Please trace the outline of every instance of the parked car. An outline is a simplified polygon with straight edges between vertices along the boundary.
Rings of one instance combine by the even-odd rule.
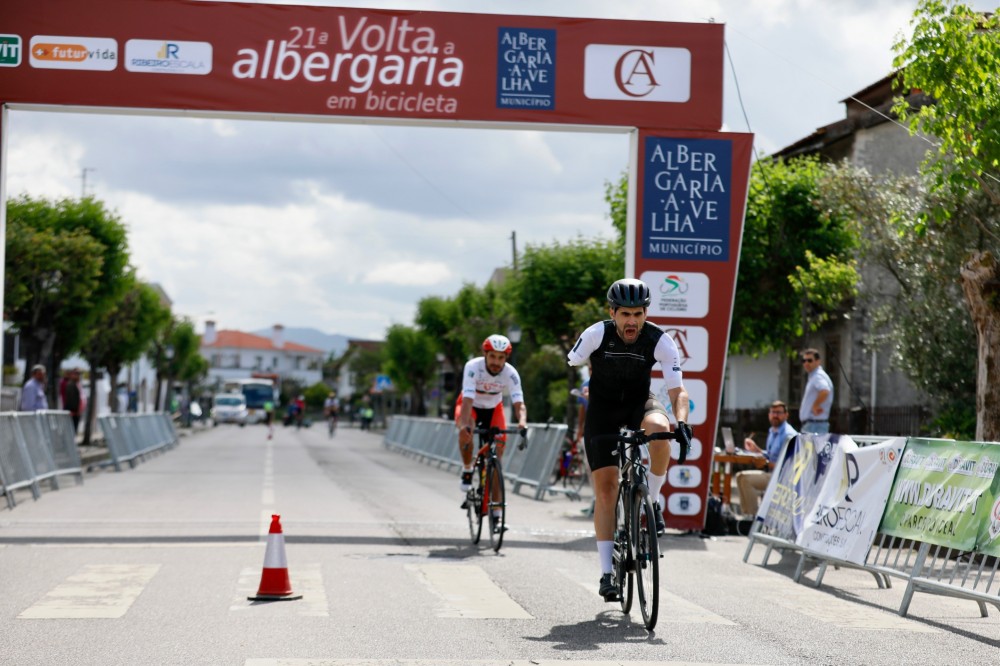
[[[213,421],[213,425],[217,425],[221,423],[236,423],[242,427],[246,425],[248,418],[248,411],[245,397],[241,394],[233,393],[216,394],[213,399],[213,406],[211,409],[211,416]]]

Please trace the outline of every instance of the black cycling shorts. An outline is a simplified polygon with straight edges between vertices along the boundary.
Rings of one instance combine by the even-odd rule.
[[[635,430],[639,428],[646,415],[653,413],[660,413],[667,417],[667,410],[651,393],[646,402],[633,408],[604,409],[593,402],[588,406],[585,423],[584,436],[587,459],[592,470],[618,465],[617,448],[617,442],[610,440],[593,443],[593,437],[600,435],[617,435],[622,426]]]

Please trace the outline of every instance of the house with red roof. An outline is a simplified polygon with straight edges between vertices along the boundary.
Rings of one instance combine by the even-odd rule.
[[[294,380],[305,386],[312,385],[322,380],[322,368],[326,351],[284,340],[284,327],[280,324],[273,325],[271,337],[235,330],[217,330],[214,321],[207,321],[201,341],[200,354],[209,361],[208,383],[221,385],[229,380],[247,378],[257,374],[277,375],[282,380]]]

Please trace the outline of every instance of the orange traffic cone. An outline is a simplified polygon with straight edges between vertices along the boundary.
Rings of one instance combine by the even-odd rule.
[[[292,590],[288,574],[287,563],[284,547],[284,542],[279,515],[272,515],[272,520],[269,531],[261,580],[257,594],[247,598],[252,601],[301,600],[302,595],[295,595]]]

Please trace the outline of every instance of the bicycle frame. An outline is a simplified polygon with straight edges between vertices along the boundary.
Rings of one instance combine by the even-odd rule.
[[[615,526],[613,561],[613,575],[618,591],[618,600],[624,613],[630,613],[633,597],[633,578],[638,578],[637,590],[645,627],[650,631],[655,627],[658,613],[659,585],[659,552],[655,524],[655,514],[646,481],[646,466],[642,460],[642,446],[653,440],[676,439],[675,433],[663,432],[646,435],[644,431],[622,428],[618,435],[599,436],[596,440],[616,440],[619,472],[619,486],[615,509]]]
[[[480,539],[483,519],[488,521],[490,532],[490,541],[494,550],[498,552],[502,544],[506,509],[504,481],[496,437],[500,434],[521,434],[520,449],[526,446],[526,430],[512,429],[501,429],[494,426],[489,428],[479,428],[472,432],[479,435],[482,443],[476,454],[474,465],[474,487],[467,493],[466,505],[469,521],[470,532],[473,543],[478,543]]]

